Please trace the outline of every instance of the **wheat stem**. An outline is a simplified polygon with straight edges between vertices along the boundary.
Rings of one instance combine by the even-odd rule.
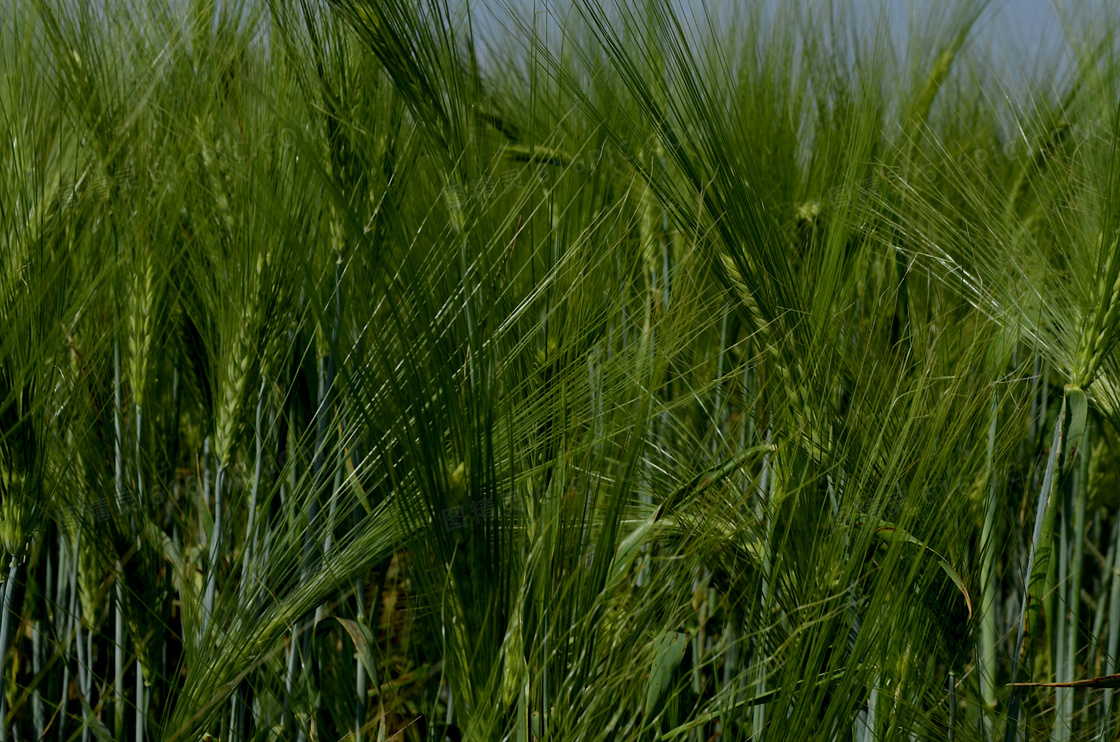
[[[1012,658],[1011,682],[1016,684],[1025,634],[1028,604],[1030,594],[1029,585],[1032,580],[1036,557],[1046,515],[1051,507],[1051,495],[1054,485],[1056,464],[1062,444],[1062,436],[1065,408],[1064,398],[1056,423],[1043,481],[1038,500],[1030,550],[1025,575],[1025,585],[1015,648]],[[1018,686],[1013,685],[1009,702],[1009,712],[1005,735],[1005,742],[1015,742],[1018,729],[1018,718],[1020,703],[1020,692]]]
[[[1114,532],[1114,542],[1117,546],[1114,554],[1114,558],[1110,565],[1111,573],[1111,586],[1109,598],[1108,617],[1108,639],[1105,663],[1105,675],[1116,673],[1118,668],[1118,657],[1120,657],[1120,578],[1120,520],[1117,516]],[[1112,701],[1114,693],[1113,689],[1109,688],[1104,691],[1103,699],[1102,722],[1101,734],[1103,738],[1106,733],[1112,713]]]
[[[64,661],[61,695],[58,714],[59,740],[66,740],[65,728],[68,715],[67,710],[70,686],[70,636],[76,625],[77,606],[76,571],[76,560],[72,570],[65,568],[68,562],[68,534],[60,530],[58,539],[59,545],[59,574],[57,590],[56,604],[62,606],[64,596],[64,582],[70,583],[66,602],[68,608],[63,615],[61,632],[63,644],[62,653]]]
[[[213,611],[216,591],[217,578],[221,553],[223,505],[223,491],[225,475],[225,463],[219,460],[216,473],[213,490],[213,525],[210,540],[208,574],[204,597],[202,622],[199,635],[200,639],[204,638],[209,629]]]
[[[14,553],[10,559],[8,572],[4,585],[3,601],[0,607],[0,667],[3,671],[3,676],[0,680],[0,742],[7,742],[8,736],[6,700],[7,692],[6,684],[7,673],[6,660],[10,637],[12,609],[16,585],[19,575],[20,557]]]
[[[994,710],[996,703],[995,677],[998,668],[996,651],[997,635],[995,607],[996,607],[997,577],[995,570],[995,523],[998,505],[994,466],[994,450],[998,419],[999,388],[993,387],[986,457],[986,471],[988,480],[984,521],[982,530],[980,547],[982,563],[980,574],[982,582],[980,669],[983,702],[988,710]]]

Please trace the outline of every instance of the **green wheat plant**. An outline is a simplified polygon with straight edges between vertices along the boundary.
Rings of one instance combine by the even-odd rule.
[[[1120,69],[1115,41],[1120,15],[1106,5],[1062,10],[1065,60],[1016,70],[977,43],[994,7],[958,0],[916,13],[903,46],[883,7],[864,13],[834,2],[674,5],[636,0],[485,4],[445,0],[193,0],[175,3],[2,0],[0,49],[0,740],[458,741],[681,740],[1096,740],[1116,737],[1120,630]]]

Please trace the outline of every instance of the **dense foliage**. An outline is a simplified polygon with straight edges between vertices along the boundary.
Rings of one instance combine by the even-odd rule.
[[[931,4],[900,53],[887,27],[816,1],[703,16],[657,2],[584,0],[503,15],[505,33],[483,33],[464,3],[447,0],[126,0],[4,0],[0,13],[0,643],[0,740],[706,740],[1039,739],[1114,739],[1120,635],[1120,125],[1120,13],[1069,16],[1065,60],[1009,83],[970,41],[984,3]]]

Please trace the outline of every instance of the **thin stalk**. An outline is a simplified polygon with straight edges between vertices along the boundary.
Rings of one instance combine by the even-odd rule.
[[[85,694],[89,703],[92,703],[93,689],[93,669],[92,664],[87,668],[85,680],[87,685]],[[86,643],[86,656],[88,661],[92,663],[93,657],[93,628],[91,627],[87,630],[85,639]],[[88,724],[83,730],[83,742],[87,741],[90,730]]]
[[[178,460],[179,444],[179,430],[182,418],[182,386],[180,379],[181,350],[177,350],[173,370],[173,384],[172,388],[173,406],[173,413],[169,445],[168,449],[170,460],[174,462]],[[167,643],[164,638],[161,642],[161,659],[159,679],[168,677],[167,656]],[[177,523],[173,527],[173,537],[177,538]]]
[[[32,713],[36,739],[42,739],[44,730],[44,707],[39,685],[36,685],[33,691],[32,702]],[[32,640],[32,672],[37,676],[41,669],[42,638],[39,621],[34,621],[31,626]]]
[[[54,565],[49,555],[47,545],[50,541],[45,541],[43,551],[45,566],[45,583],[42,595],[45,600],[49,602],[51,594],[54,594],[56,582],[54,575]],[[51,618],[51,623],[54,623],[53,614],[48,616]],[[55,601],[55,606],[61,605],[60,601]],[[56,540],[61,543],[62,539],[56,536]]]
[[[281,729],[290,735],[293,721],[293,713],[291,707],[291,702],[295,673],[296,654],[299,650],[297,643],[298,635],[297,631],[298,621],[293,623],[286,661],[285,688]],[[281,496],[287,493],[289,497],[293,496],[296,488],[296,476],[294,463],[288,465],[289,480],[286,488],[281,485]],[[290,458],[294,462],[301,454],[293,449],[298,441],[294,430],[289,427],[288,433],[289,441]],[[293,422],[295,418],[295,403],[294,399],[290,402],[288,419]]]
[[[10,558],[8,575],[4,584],[3,602],[0,611],[0,668],[4,671],[3,678],[0,678],[0,742],[6,742],[8,738],[6,718],[7,714],[6,703],[7,690],[6,685],[7,669],[5,663],[9,642],[11,623],[12,604],[14,600],[15,587],[19,574],[20,557],[14,553]]]
[[[704,638],[706,634],[707,610],[707,601],[700,605],[697,617],[698,629],[691,642],[691,648],[693,667],[691,674],[692,691],[698,695],[701,691],[701,670],[704,653]],[[698,590],[703,581],[704,577],[702,568],[698,568],[693,583],[693,595]]]
[[[214,509],[212,534],[210,541],[208,574],[203,606],[203,615],[200,635],[200,639],[204,637],[208,631],[214,605],[218,567],[220,555],[222,530],[223,490],[225,474],[225,463],[219,460],[213,490]]]
[[[1039,404],[1038,389],[1041,376],[1041,356],[1035,354],[1031,379],[1030,400],[1030,421],[1029,444],[1033,446],[1035,441],[1039,424],[1039,418],[1038,414]]]
[[[1048,384],[1043,381],[1048,378],[1049,372],[1047,365],[1044,361],[1041,366],[1041,374],[1039,388],[1041,414],[1039,418],[1039,424],[1038,428],[1040,437],[1042,427],[1047,419],[1049,399],[1049,393]],[[1065,400],[1063,396],[1063,409]]]
[[[114,339],[114,429],[114,478],[115,492],[118,508],[121,504],[122,484],[123,477],[121,444],[122,434],[121,428],[120,367],[120,355],[119,340]]]
[[[772,498],[772,475],[770,454],[764,454],[760,488],[762,495],[762,506],[766,519],[766,540],[764,546],[761,595],[762,626],[767,625],[770,604],[773,563],[772,559],[773,537],[773,513],[768,512]],[[763,630],[755,643],[756,682],[755,695],[766,694],[765,640],[765,630]],[[761,740],[766,721],[766,704],[758,704],[753,709],[753,731],[755,740]],[[769,428],[766,435],[767,444],[771,441]]]
[[[725,642],[725,648],[722,654],[724,661],[722,680],[722,686],[727,697],[732,699],[736,697],[735,689],[731,687],[737,677],[735,673],[737,662],[738,639],[736,635],[735,625],[733,621],[728,621],[721,639]]]
[[[88,659],[93,652],[85,650],[90,646],[83,643],[82,630],[82,605],[78,597],[78,587],[77,582],[79,567],[80,544],[83,527],[79,526],[75,541],[71,584],[72,596],[71,600],[74,608],[72,613],[75,617],[75,637],[78,660],[78,668],[80,692],[86,700],[90,701],[92,680],[91,675],[92,670]],[[82,706],[83,720],[82,741],[88,742],[90,730],[88,703]]]
[[[180,365],[181,359],[177,353],[173,369],[172,376],[173,422],[169,431],[170,437],[167,448],[172,462],[177,460],[179,437],[179,431],[182,409],[182,392],[180,378]]]
[[[1098,589],[1099,598],[1094,614],[1093,622],[1086,651],[1086,662],[1091,664],[1093,676],[1098,676],[1102,674],[1100,666],[1099,650],[1100,638],[1103,627],[1105,614],[1108,602],[1105,593],[1111,586],[1112,576],[1111,566],[1113,562],[1116,547],[1115,536],[1113,536],[1103,562],[1103,568]],[[1086,704],[1090,699],[1088,693],[1085,697]]]
[[[143,669],[140,662],[139,651],[134,661],[136,678],[135,683],[135,742],[143,742],[146,709],[143,676]],[[142,458],[141,451],[142,414],[141,405],[138,401],[135,406],[136,422],[136,439],[135,443],[137,500],[135,504],[141,516],[137,519],[140,523],[145,514],[143,480],[141,465]],[[137,537],[137,550],[141,545],[138,528]]]
[[[548,724],[550,719],[549,710],[551,706],[548,685],[548,674],[547,659],[549,655],[548,639],[551,629],[549,624],[550,612],[547,605],[542,614],[542,656],[546,658],[541,676],[542,680],[542,705],[540,715],[542,726],[541,736],[547,735]]]
[[[1011,680],[1012,684],[1017,683],[1020,658],[1023,647],[1029,596],[1029,585],[1032,578],[1036,555],[1043,528],[1043,522],[1050,507],[1057,459],[1062,446],[1065,400],[1063,396],[1063,403],[1057,419],[1042,486],[1040,491],[1027,566],[1025,583],[1015,648],[1012,658],[1012,667]],[[1005,735],[1005,742],[1014,742],[1017,735],[1020,700],[1019,686],[1012,685],[1009,702],[1009,712]]]
[[[1039,567],[1045,566],[1045,573],[1041,595],[1044,617],[1041,624],[1044,628],[1046,652],[1044,656],[1046,678],[1054,678],[1060,670],[1061,658],[1057,656],[1064,645],[1057,635],[1059,628],[1059,620],[1055,612],[1058,607],[1059,585],[1058,567],[1060,559],[1055,558],[1054,547],[1048,539],[1048,534],[1053,534],[1053,521],[1056,521],[1058,507],[1055,506],[1048,515],[1043,527],[1043,535],[1037,560]],[[1040,597],[1037,593],[1031,596],[1032,602]],[[1060,587],[1066,587],[1063,582]],[[1066,512],[1071,508],[1065,507]],[[1043,570],[1039,569],[1040,576]]]
[[[980,544],[981,558],[981,636],[980,669],[981,689],[985,710],[994,710],[996,703],[995,679],[997,670],[996,588],[997,582],[995,568],[995,525],[998,505],[996,484],[994,474],[994,448],[998,422],[999,392],[998,386],[993,388],[991,406],[991,415],[986,456],[986,474],[988,479],[987,498]]]
[[[60,693],[61,697],[59,701],[58,712],[58,727],[59,731],[58,736],[59,740],[66,740],[65,732],[67,716],[67,702],[69,693],[70,683],[69,651],[67,651],[64,656],[66,660],[63,669],[62,685]]]
[[[364,665],[359,659],[355,659],[356,675],[355,684],[356,696],[354,716],[355,742],[363,742],[362,729],[365,722],[367,683]],[[357,617],[360,624],[365,620],[365,606],[364,583],[360,577],[356,582],[355,589],[357,604]],[[355,521],[359,520],[355,515]]]
[[[319,515],[319,489],[323,476],[328,438],[330,410],[333,402],[333,391],[335,370],[334,349],[338,343],[338,328],[340,317],[340,293],[341,268],[339,259],[335,267],[335,283],[334,287],[335,307],[330,347],[323,363],[324,370],[320,378],[319,402],[316,412],[316,439],[311,478],[313,490],[308,511],[308,526],[304,536],[302,580],[307,581],[310,577],[313,566],[312,557]],[[302,653],[305,658],[310,658],[310,645],[313,632],[305,632],[302,642]],[[302,725],[298,731],[297,741],[302,742],[306,737]],[[321,606],[316,608],[315,619],[316,623],[321,615]]]
[[[328,563],[331,555],[333,543],[333,533],[336,523],[338,493],[341,485],[341,477],[342,471],[341,467],[336,467],[333,481],[326,533],[324,537],[323,550],[324,563]],[[318,625],[322,618],[326,607],[323,603],[316,607],[314,625]]]
[[[134,662],[135,672],[135,692],[136,696],[135,703],[135,736],[136,742],[143,742],[145,715],[145,706],[146,698],[142,667],[138,659]]]
[[[125,713],[124,692],[124,624],[122,607],[123,595],[121,583],[122,576],[120,561],[116,563],[117,573],[114,607],[115,618],[114,627],[114,691],[115,695],[114,716],[115,735],[117,739],[124,739],[124,717]]]
[[[83,641],[81,620],[80,616],[75,627],[78,662],[79,688],[82,695],[88,702],[89,698],[89,686],[88,677],[90,670],[87,660],[86,646]],[[82,737],[82,742],[88,742],[90,730],[90,722],[87,702],[82,707],[83,724]]]
[[[720,339],[720,346],[717,361],[717,371],[714,392],[715,427],[712,443],[712,454],[716,454],[719,442],[723,437],[723,425],[725,417],[724,407],[721,394],[728,337],[728,320],[730,313],[730,305],[725,303],[721,322]]]
[[[285,690],[282,714],[281,728],[284,732],[289,734],[293,723],[293,714],[291,706],[292,689],[294,683],[296,654],[298,650],[297,644],[298,632],[297,634],[298,624],[293,622],[291,633],[291,637],[287,661],[285,679]]]
[[[313,461],[311,482],[313,490],[308,510],[308,524],[304,536],[302,574],[301,581],[309,581],[313,570],[315,535],[319,514],[319,494],[318,490],[322,465],[322,454],[326,433],[325,414],[325,385],[321,376],[319,395],[319,405],[317,411],[318,420],[316,438],[315,455]],[[311,632],[304,632],[300,644],[301,662],[308,662],[310,657]],[[297,731],[297,742],[305,742],[306,736],[302,724]],[[321,618],[317,606],[314,616],[315,623]]]
[[[1059,682],[1067,682],[1073,679],[1067,649],[1068,617],[1066,609],[1068,602],[1068,595],[1064,593],[1070,586],[1069,574],[1070,518],[1072,507],[1072,499],[1067,491],[1063,499],[1060,535],[1060,547],[1058,563],[1058,592],[1057,602],[1061,604],[1055,607],[1054,624],[1055,679]],[[1055,695],[1056,699],[1055,715],[1051,729],[1051,742],[1068,742],[1069,719],[1066,715],[1067,697],[1073,690],[1068,688],[1058,688]]]
[[[141,442],[142,420],[142,411],[140,403],[138,401],[135,405],[136,425],[136,439],[135,443],[137,499],[135,506],[143,513],[144,497],[143,479],[141,465],[142,457]]]
[[[1108,631],[1108,643],[1105,666],[1105,674],[1110,675],[1117,672],[1117,660],[1120,649],[1120,578],[1120,547],[1115,549],[1111,578],[1112,578],[1109,602]],[[1114,690],[1110,688],[1104,690],[1102,718],[1101,738],[1104,739],[1108,729],[1111,712],[1111,706]],[[1120,516],[1117,516],[1114,534],[1114,541],[1120,544]]]
[[[1066,678],[1068,682],[1075,679],[1076,660],[1078,648],[1078,628],[1080,608],[1086,509],[1088,494],[1088,455],[1090,448],[1090,429],[1088,421],[1079,448],[1079,467],[1076,473],[1076,488],[1072,540],[1073,553],[1070,568],[1070,579],[1068,596],[1068,619],[1066,623],[1066,636],[1067,646],[1065,655],[1067,671]],[[1063,730],[1063,740],[1070,740],[1074,700],[1072,688],[1064,688],[1064,707],[1061,712],[1066,723]]]
[[[210,480],[209,476],[211,453],[210,436],[205,436],[203,443],[203,460],[202,465],[203,483],[202,492],[204,505],[208,508],[210,507]]]
[[[75,569],[69,571],[69,580],[70,588],[67,602],[70,609],[63,615],[62,630],[63,643],[62,654],[64,659],[62,684],[58,715],[59,721],[59,740],[66,740],[65,729],[67,717],[67,704],[69,696],[70,680],[70,651],[69,647],[71,629],[76,625],[77,605],[77,597],[76,582],[77,570],[75,561]],[[56,603],[61,605],[63,598],[63,581],[64,567],[68,562],[68,536],[60,531],[59,546],[59,567],[58,592]]]
[[[245,576],[241,584],[242,600],[246,599],[244,593],[249,583],[253,581],[254,563],[257,547],[256,513],[263,458],[263,441],[261,433],[261,422],[266,383],[262,378],[255,415],[255,461],[253,482],[251,486],[249,508],[246,529],[244,567]]]
[[[342,466],[336,468],[332,485],[332,491],[329,510],[328,511],[328,525],[323,544],[323,553],[325,562],[330,560],[333,544],[333,532],[336,525],[336,521],[338,498],[338,494],[341,487]]]
[[[593,354],[589,354],[588,362],[591,377],[589,387],[593,395],[592,399],[594,420],[594,448],[596,457],[601,455],[604,443],[604,407],[602,378],[603,374],[602,350],[598,350]],[[608,342],[607,351],[609,361],[610,346]]]
[[[255,462],[253,482],[251,488],[249,508],[246,529],[243,575],[239,588],[240,597],[242,604],[256,597],[255,588],[247,599],[246,593],[254,579],[254,559],[256,555],[257,530],[256,521],[257,501],[261,476],[263,455],[263,442],[261,432],[261,422],[266,383],[262,377],[255,415]],[[248,715],[246,711],[250,689],[248,679],[244,679],[232,699],[231,720],[233,732],[237,739],[244,739],[247,735]]]
[[[381,620],[382,594],[383,585],[388,569],[388,563],[383,563],[374,570],[373,593],[367,624],[374,633],[376,648],[376,632]],[[366,695],[362,693],[359,697],[362,705],[362,723],[365,724],[365,709]],[[383,700],[380,694],[380,686],[375,689],[378,694],[378,701],[381,715],[384,716]],[[363,582],[363,599],[359,606],[360,616],[365,618],[364,581]],[[377,683],[379,679],[375,676],[372,680]],[[361,676],[365,677],[364,667]],[[354,519],[359,520],[356,513]],[[374,655],[376,663],[376,651]]]
[[[117,739],[124,738],[124,716],[125,710],[124,699],[123,666],[124,655],[123,618],[121,605],[122,595],[120,581],[122,577],[118,561],[117,570],[116,599],[114,603],[115,639],[113,651],[115,676],[114,681],[114,732]],[[122,453],[120,345],[118,337],[114,337],[114,472],[115,502],[119,513],[123,508],[123,476]]]
[[[665,222],[667,217],[663,214],[663,223],[661,227],[662,235],[660,241],[662,245],[662,281],[663,303],[662,315],[667,316],[670,305],[671,286],[670,282],[671,264],[671,247],[670,240],[664,237],[664,232],[667,228]],[[660,151],[660,146],[656,148]]]
[[[957,712],[956,679],[954,673],[950,672],[948,683],[949,687],[950,709],[950,718],[948,734],[949,742],[955,742],[955,732]]]

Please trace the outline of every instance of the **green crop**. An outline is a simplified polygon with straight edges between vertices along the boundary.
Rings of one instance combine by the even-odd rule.
[[[677,8],[654,0],[590,0],[483,8],[457,0],[187,0],[173,3],[1,0],[0,56],[0,740],[509,740],[1070,740],[1115,738],[1120,644],[1120,97],[1119,12],[1102,6],[1063,14],[1066,65],[991,60],[977,41],[988,3],[956,0],[916,15],[903,53],[888,23],[827,1]]]

